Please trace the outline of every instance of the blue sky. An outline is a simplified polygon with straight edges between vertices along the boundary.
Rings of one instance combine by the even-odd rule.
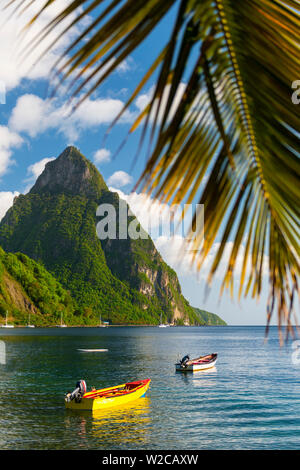
[[[113,158],[115,153],[138,113],[149,98],[153,81],[148,83],[130,109],[113,129],[105,141],[104,137],[111,121],[126,101],[153,58],[156,51],[160,50],[171,23],[172,13],[160,26],[157,32],[150,37],[147,42],[119,67],[117,71],[73,114],[69,113],[65,91],[63,87],[54,99],[49,99],[49,71],[55,57],[71,41],[71,35],[67,36],[56,50],[44,58],[37,66],[32,68],[32,64],[40,51],[36,51],[34,56],[20,63],[16,46],[17,34],[25,19],[5,21],[0,33],[0,79],[6,88],[6,104],[0,104],[0,218],[11,205],[15,194],[26,193],[34,183],[47,161],[58,156],[67,145],[73,144],[96,165],[109,185],[119,191],[121,196],[125,197],[142,221],[145,214],[144,198],[139,193],[129,196],[145,164],[145,152],[139,154],[134,166],[133,162],[138,146],[139,132],[131,135],[123,149]],[[183,293],[192,305],[217,313],[230,324],[265,324],[267,289],[265,285],[260,303],[247,298],[239,303],[230,299],[226,292],[219,302],[219,292],[222,267],[211,288],[209,296],[204,300],[205,276],[205,268],[198,274],[191,270],[187,262],[179,264],[180,247],[176,241],[172,244],[162,238],[154,242],[164,258],[176,271],[181,284]],[[60,7],[56,6],[53,11],[41,18],[37,27],[42,27]],[[60,0],[59,4],[64,4],[66,0]],[[30,16],[30,9],[25,15]]]

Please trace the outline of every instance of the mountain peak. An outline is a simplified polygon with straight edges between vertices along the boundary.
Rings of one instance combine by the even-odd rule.
[[[72,146],[68,146],[56,159],[47,163],[43,172],[37,180],[30,193],[48,193],[53,194],[64,193],[74,195],[80,195],[88,197],[98,198],[103,189],[107,190],[107,187],[101,175],[96,168],[88,159],[84,157],[76,147]]]

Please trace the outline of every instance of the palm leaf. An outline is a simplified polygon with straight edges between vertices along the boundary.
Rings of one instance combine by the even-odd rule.
[[[104,8],[101,1],[74,0],[27,46],[33,48],[68,17],[71,13],[78,12],[76,19],[63,30],[51,44],[53,48],[58,40],[88,14],[93,14],[93,22],[86,27],[62,55],[56,65],[55,70],[64,82],[74,76],[71,86],[74,97],[88,87],[79,104],[97,88],[129,54],[137,48],[158,25],[172,8],[177,8],[170,37],[124,108],[128,107],[155,72],[158,74],[152,98],[132,128],[131,132],[143,122],[142,144],[149,138],[149,158],[138,185],[164,202],[175,203],[196,201],[205,205],[205,240],[200,250],[198,237],[194,238],[193,249],[199,270],[217,239],[221,240],[207,281],[211,282],[223,258],[226,245],[231,241],[232,249],[224,276],[222,288],[232,288],[239,251],[245,245],[238,293],[258,298],[261,292],[264,264],[268,263],[270,293],[268,303],[268,324],[276,307],[279,325],[285,322],[291,331],[291,315],[298,290],[299,262],[299,109],[291,101],[291,84],[300,74],[299,28],[300,24],[299,2],[291,0],[244,0],[239,2],[232,0],[113,0]],[[32,19],[30,26],[54,0],[45,3]],[[11,0],[10,4],[19,8],[26,7],[26,0]],[[176,97],[184,80],[185,86],[182,98],[176,102]],[[201,184],[205,176],[208,180],[203,190]]]

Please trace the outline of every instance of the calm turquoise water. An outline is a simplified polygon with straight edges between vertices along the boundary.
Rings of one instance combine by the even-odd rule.
[[[300,447],[300,366],[293,365],[291,343],[280,350],[276,328],[271,328],[268,343],[264,345],[264,327],[206,327],[198,328],[113,327],[109,328],[28,329],[0,330],[0,339],[6,343],[7,365],[0,365],[0,449],[234,449],[295,449]],[[85,379],[89,388],[93,385],[100,388],[147,377],[152,379],[151,387],[146,397],[122,408],[92,415],[87,412],[72,412],[64,408],[64,392],[74,389],[77,379]],[[175,372],[174,364],[179,357],[188,353],[192,356],[218,351],[219,358],[216,369],[187,375]],[[79,353],[76,348],[108,348],[107,353]]]

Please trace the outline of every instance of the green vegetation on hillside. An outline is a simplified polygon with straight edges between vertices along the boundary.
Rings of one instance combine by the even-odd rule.
[[[227,325],[225,321],[223,320],[217,315],[213,313],[194,307],[193,308],[197,315],[202,325],[208,325],[225,326]]]
[[[56,324],[60,323],[61,314],[63,314],[63,319],[70,324],[75,324],[84,320],[69,292],[65,290],[57,280],[42,266],[22,253],[6,253],[0,246],[0,317],[2,317],[2,323],[7,311],[9,317],[13,319],[16,324],[27,324],[30,314],[30,322],[38,326],[43,326]]]
[[[69,325],[96,325],[99,318],[95,318],[95,312],[88,308],[81,309],[68,291],[41,265],[22,253],[6,253],[0,246],[0,323],[3,323],[6,313],[12,318],[15,324],[26,325],[30,314],[30,322],[38,326],[49,326],[59,324],[63,313],[63,321]],[[195,315],[192,319],[192,323],[197,325],[227,325],[224,321],[214,314],[197,308],[193,308]],[[132,312],[137,311],[136,324],[143,323],[152,323],[154,319],[145,317],[141,318],[138,309],[132,308],[128,312],[128,323],[133,323],[134,317]],[[148,300],[136,290],[134,302],[141,306]],[[184,324],[183,319],[179,319],[176,324],[180,325]],[[126,323],[126,317],[123,317],[122,323]],[[93,295],[92,290],[86,296]],[[141,278],[145,281],[146,274]],[[181,301],[185,301],[183,295]],[[166,321],[170,321],[166,315]]]

